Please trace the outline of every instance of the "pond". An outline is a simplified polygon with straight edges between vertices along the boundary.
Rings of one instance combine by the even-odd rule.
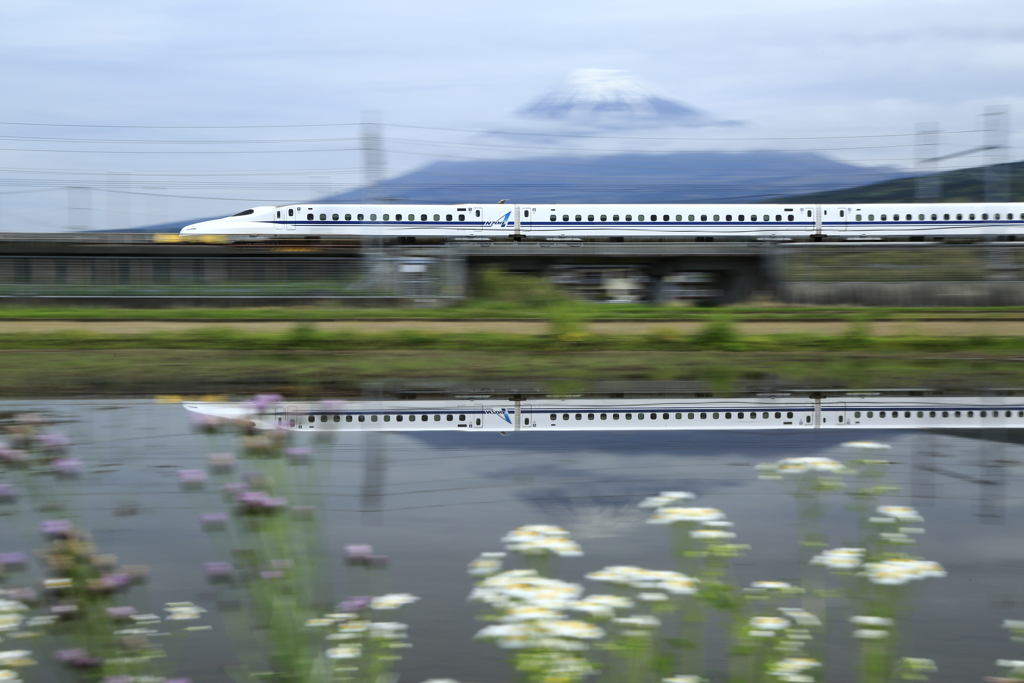
[[[18,500],[0,504],[0,560],[9,562],[0,587],[29,606],[20,625],[6,629],[2,650],[31,649],[36,665],[14,668],[24,681],[101,680],[103,676],[188,678],[193,681],[268,680],[482,681],[543,680],[660,680],[673,674],[701,675],[712,680],[898,680],[919,677],[960,682],[1010,673],[995,662],[1024,656],[1005,621],[1024,620],[1023,451],[1007,429],[964,436],[911,430],[878,430],[516,433],[409,433],[252,435],[232,425],[196,422],[180,405],[129,399],[0,403],[6,429],[0,487]],[[507,606],[466,599],[483,577],[466,569],[483,552],[501,552],[504,570],[528,568],[595,593],[625,596],[635,604],[616,616],[658,616],[659,628],[610,620],[579,610],[564,618],[602,630],[551,639],[549,648],[508,648],[509,638],[475,637],[499,614],[521,634]],[[833,571],[810,558],[837,547],[867,547],[865,562],[905,556],[937,561],[942,574],[891,586],[872,583],[858,571]],[[351,597],[409,594],[419,599],[395,610],[371,610],[375,621],[406,623],[409,647],[385,647],[387,638],[345,637],[362,623]],[[569,533],[566,556],[509,550],[501,538],[522,525],[556,525]],[[610,565],[676,571],[697,579],[697,596],[655,577],[628,586],[584,577]],[[648,524],[660,506],[717,508],[731,524]],[[763,467],[786,458],[832,458],[846,471],[804,471],[812,461],[786,471]],[[792,657],[813,658],[823,665],[784,675],[778,663]],[[877,512],[877,506],[910,506],[925,520],[903,519]],[[75,554],[61,537],[87,532],[94,546]],[[107,608],[121,606],[161,620],[109,618]],[[105,663],[58,660],[67,650],[82,650]],[[693,500],[647,501],[651,496],[670,491],[693,493]],[[588,677],[564,668],[568,660],[604,669]],[[292,662],[299,678],[258,676]],[[769,588],[748,590],[757,581],[778,581],[808,590]],[[45,520],[67,520],[44,530],[57,539],[49,546],[38,525]],[[797,608],[811,611],[825,623],[808,626]],[[72,586],[42,584],[42,580],[72,576]],[[754,622],[751,617],[785,617],[789,623]],[[96,582],[128,573],[123,585]],[[361,657],[347,659],[356,643]]]

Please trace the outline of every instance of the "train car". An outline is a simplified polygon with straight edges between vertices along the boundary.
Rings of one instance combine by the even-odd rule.
[[[1024,233],[1024,203],[853,204],[466,204],[454,205],[397,205],[303,204],[255,207],[225,218],[190,225],[180,230],[181,239],[200,241],[203,237],[216,235],[233,242],[358,238],[375,238],[406,243],[469,240],[571,240],[594,241],[659,240],[702,241],[729,240],[774,241],[887,240],[904,241],[961,240],[1014,240]]]

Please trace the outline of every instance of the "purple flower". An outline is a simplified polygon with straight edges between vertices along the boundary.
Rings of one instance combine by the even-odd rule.
[[[90,586],[95,592],[106,593],[110,593],[129,586],[133,583],[133,579],[130,575],[121,573],[115,574],[107,574],[91,582]]]
[[[27,563],[27,555],[23,552],[10,552],[6,553],[0,553],[0,567],[10,570],[15,569],[20,569],[25,567]]]
[[[107,615],[112,619],[117,620],[125,620],[136,614],[137,610],[131,606],[115,606],[106,608]]]
[[[279,497],[274,497],[265,492],[259,491],[247,491],[239,494],[235,499],[239,506],[241,512],[252,513],[265,513],[273,512],[288,506],[287,499]]]
[[[312,448],[306,447],[291,447],[284,450],[286,455],[294,464],[304,464],[309,462],[312,457]]]
[[[259,572],[259,577],[266,580],[283,579],[285,575],[283,571],[277,570],[266,570]]]
[[[12,484],[0,483],[0,504],[9,504],[17,501],[18,494],[17,490]]]
[[[59,650],[54,654],[57,660],[63,663],[70,663],[78,659],[86,657],[88,653],[83,649],[67,649],[63,650]]]
[[[179,481],[183,487],[190,488],[201,487],[207,480],[207,476],[205,471],[196,469],[185,469],[177,471]]]
[[[51,461],[51,467],[55,474],[62,477],[71,478],[79,476],[82,472],[83,468],[83,464],[82,460],[75,458],[59,458]]]
[[[71,603],[58,603],[50,606],[49,609],[50,614],[65,619],[69,619],[77,615],[79,608],[77,604]]]
[[[210,581],[230,581],[234,572],[233,566],[230,562],[218,561],[204,563],[204,572]]]
[[[202,528],[209,531],[216,530],[221,530],[225,528],[227,524],[228,518],[227,514],[222,512],[215,512],[213,513],[203,513],[201,516],[201,520]]]
[[[26,463],[29,458],[28,453],[22,450],[9,448],[0,449],[0,461],[13,465],[18,465]]]
[[[345,545],[344,550],[347,564],[352,565],[364,565],[368,564],[368,559],[373,553],[372,546],[365,544],[353,544],[351,545]]]
[[[237,482],[230,482],[223,485],[222,489],[225,494],[232,497],[242,492],[247,490],[247,486],[245,483]]]
[[[372,602],[372,598],[367,596],[357,596],[353,597],[350,597],[338,604],[337,609],[341,612],[360,612],[369,608]]]
[[[65,434],[59,433],[43,433],[36,436],[36,441],[39,447],[45,450],[55,452],[62,452],[70,446],[70,440]]]
[[[45,520],[40,523],[40,531],[46,536],[50,538],[66,538],[71,535],[73,528],[71,521],[67,520]]]

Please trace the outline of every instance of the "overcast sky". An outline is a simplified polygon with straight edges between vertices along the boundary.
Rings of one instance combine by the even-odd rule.
[[[986,105],[1009,105],[1012,143],[1019,149],[1024,108],[1024,4],[1018,0],[837,1],[805,0],[692,2],[522,1],[501,4],[453,0],[438,4],[400,0],[365,2],[97,0],[89,3],[35,0],[0,3],[0,121],[4,141],[0,174],[0,230],[56,229],[78,220],[93,227],[232,212],[249,205],[306,199],[312,187],[352,188],[363,180],[358,125],[365,111],[379,111],[383,122],[388,173],[397,174],[436,159],[545,153],[543,141],[475,136],[475,130],[519,129],[516,112],[581,68],[622,69],[664,95],[723,119],[742,120],[746,125],[662,131],[658,149],[809,149],[855,163],[913,168],[915,125],[937,121],[943,131],[977,131]],[[979,131],[943,134],[943,153],[983,144]],[[651,143],[604,138],[589,147],[609,151],[649,148]],[[213,126],[295,126],[304,124],[348,124],[318,128],[217,128]],[[104,127],[17,126],[18,122]],[[76,220],[68,213],[68,198],[79,205]],[[452,131],[401,128],[396,125],[457,129]],[[94,188],[68,194],[67,185]],[[135,193],[114,197],[107,187]],[[979,156],[955,163],[981,163]]]

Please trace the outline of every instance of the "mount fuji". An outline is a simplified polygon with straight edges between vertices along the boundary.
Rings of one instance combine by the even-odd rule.
[[[720,125],[733,125],[738,122],[718,121],[706,113],[688,106],[656,91],[651,87],[633,78],[624,71],[588,68],[574,70],[562,84],[517,112],[518,116],[538,122],[583,129],[613,130]]]

